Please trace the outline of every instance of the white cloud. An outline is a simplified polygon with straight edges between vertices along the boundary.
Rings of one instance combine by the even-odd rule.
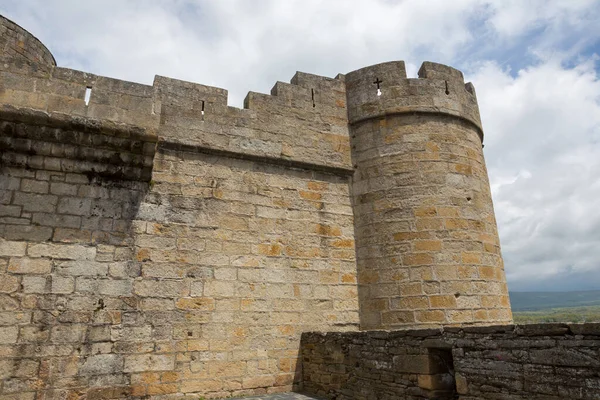
[[[493,63],[484,64],[473,77],[478,86],[479,101],[486,133],[486,155],[509,280],[517,287],[535,286],[535,282],[559,277],[565,272],[589,274],[588,285],[592,287],[600,285],[600,210],[597,206],[600,194],[600,80],[593,59],[571,68],[565,68],[559,62],[551,61],[521,70],[513,77]],[[557,289],[562,282],[557,280],[543,283]]]

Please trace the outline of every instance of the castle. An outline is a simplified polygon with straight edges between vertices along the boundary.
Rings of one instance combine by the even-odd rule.
[[[510,390],[484,373],[493,361],[471,371],[461,358],[486,359],[479,346],[509,338],[536,349],[556,346],[543,341],[550,335],[573,336],[571,348],[591,346],[588,336],[600,335],[598,327],[561,325],[553,328],[514,329],[482,146],[483,135],[474,87],[453,67],[424,62],[416,79],[407,79],[403,61],[378,64],[332,78],[298,72],[289,83],[277,82],[269,95],[249,92],[242,109],[227,106],[227,90],[157,76],[152,86],[122,81],[59,67],[44,44],[10,20],[0,17],[0,379],[0,399],[100,399],[123,398],[189,399],[283,392],[301,388],[337,399],[451,398],[458,392],[466,400]],[[588,360],[573,367],[586,372],[599,365]],[[576,385],[580,398],[597,393]],[[466,351],[468,339],[478,351]],[[515,392],[534,393],[522,385]]]

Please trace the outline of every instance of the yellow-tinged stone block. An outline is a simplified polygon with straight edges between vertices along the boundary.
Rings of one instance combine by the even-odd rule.
[[[437,212],[440,217],[458,217],[459,215],[459,209],[456,207],[437,207]]]
[[[419,207],[421,208],[416,208],[414,211],[415,216],[418,217],[433,217],[437,215],[437,211],[436,207]]]
[[[484,243],[484,250],[489,253],[496,254],[500,254],[500,247],[492,243]]]
[[[497,276],[496,272],[498,269],[494,267],[484,266],[479,266],[478,269],[479,277],[482,279],[491,280],[495,280]]]
[[[442,241],[438,240],[424,240],[420,241],[416,241],[415,244],[415,251],[441,251],[442,247]]]
[[[266,376],[260,376],[254,377],[244,378],[242,382],[242,387],[245,389],[251,388],[270,387],[274,385],[275,377],[271,375]]]
[[[221,390],[223,386],[223,381],[219,380],[185,380],[181,382],[181,392],[185,393],[198,392],[202,393],[211,392],[215,392]]]
[[[480,296],[480,299],[482,307],[489,308],[498,308],[502,304],[502,300],[501,296],[491,295],[482,295],[484,296]]]
[[[469,266],[462,265],[458,266],[458,278],[462,280],[472,279],[476,279],[478,276],[478,268],[475,266]]]
[[[179,391],[178,386],[177,384],[169,383],[167,384],[162,384],[148,385],[147,390],[147,394],[150,395],[162,395],[167,394],[176,393]]]
[[[446,322],[446,316],[444,312],[440,310],[427,310],[423,311],[415,311],[415,319],[417,322],[430,323],[439,323]]]
[[[416,296],[412,297],[401,297],[398,299],[392,299],[392,309],[408,309],[412,310],[421,309],[425,309],[429,308],[429,302],[427,296]]]
[[[458,267],[455,265],[440,265],[438,266],[433,266],[432,269],[434,275],[434,279],[441,281],[445,281],[454,280],[458,279]]]
[[[229,361],[209,361],[207,362],[209,374],[214,377],[242,377],[245,375],[246,361],[227,362]]]
[[[474,321],[486,321],[488,318],[488,311],[486,310],[475,310],[474,313]]]
[[[319,181],[310,181],[308,182],[307,183],[307,188],[312,191],[324,191],[328,189],[329,184],[325,182]]]
[[[454,166],[454,170],[460,174],[467,175],[471,175],[473,174],[473,170],[471,166],[466,164],[455,164]]]
[[[452,308],[456,307],[456,297],[453,295],[433,295],[428,297],[429,299],[431,308]]]
[[[409,253],[402,256],[402,261],[403,265],[409,266],[420,265],[424,265],[433,264],[434,260],[433,256],[429,254],[425,253]]]
[[[328,284],[326,283],[332,284],[339,283],[340,279],[339,274],[339,272],[335,271],[331,271],[326,270],[322,271],[319,271],[319,283]]]
[[[416,226],[417,230],[421,231],[430,230],[439,230],[443,229],[443,219],[437,218],[426,218],[422,217],[424,218],[417,218],[416,221]]]
[[[356,283],[357,279],[356,278],[356,274],[352,273],[346,273],[348,274],[343,274],[341,278],[342,283]]]
[[[354,240],[348,239],[341,239],[339,240],[335,240],[332,244],[333,247],[344,248],[353,248],[354,246]]]
[[[180,298],[176,303],[176,307],[180,309],[189,310],[200,310],[209,311],[214,310],[215,306],[215,302],[214,298],[202,297],[198,297],[196,298]]]
[[[397,241],[416,240],[419,239],[430,239],[433,235],[429,232],[425,231],[422,231],[418,232],[399,232],[394,234],[393,237],[394,240]]]
[[[407,282],[405,283],[399,283],[398,286],[399,291],[401,296],[407,296],[423,294],[423,284],[420,282]]]
[[[401,325],[410,324],[415,322],[415,311],[402,311],[394,310],[392,311],[382,312],[381,316],[382,322],[387,325]]]
[[[278,243],[273,243],[275,244],[259,244],[258,247],[258,253],[262,255],[271,256],[279,256],[281,255],[283,250],[283,246],[282,245]]]
[[[448,321],[451,323],[457,323],[468,322],[473,321],[473,311],[471,310],[451,310],[447,312],[448,317]]]
[[[301,198],[308,200],[316,201],[321,200],[322,196],[322,194],[317,192],[300,190],[298,192]]]
[[[449,230],[465,230],[469,229],[469,221],[465,219],[446,219],[445,222],[445,228]]]
[[[481,264],[481,253],[467,252],[462,252],[461,257],[462,255],[462,262],[466,264]]]
[[[333,226],[321,224],[317,224],[314,231],[316,234],[324,236],[341,236],[341,228],[338,226]]]

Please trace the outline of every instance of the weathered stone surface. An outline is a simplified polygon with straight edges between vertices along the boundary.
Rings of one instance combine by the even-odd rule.
[[[357,70],[346,75],[351,140],[356,168],[352,186],[355,219],[358,283],[363,289],[361,324],[362,329],[398,328],[469,324],[508,323],[512,320],[489,184],[482,151],[482,134],[476,98],[466,87],[461,73],[449,67],[427,62],[421,67],[419,80],[407,79],[403,62],[389,62]],[[380,81],[381,93],[373,89],[373,81]]]
[[[362,395],[385,393],[391,399],[411,395],[418,399],[435,397],[452,399],[457,394],[466,399],[507,399],[556,398],[593,399],[599,395],[596,376],[599,366],[598,355],[600,332],[597,324],[580,324],[578,329],[587,331],[586,340],[568,332],[558,333],[559,324],[515,326],[494,326],[483,328],[430,330],[410,331],[369,331],[350,333],[304,333],[302,339],[303,375],[304,388],[310,392],[337,399],[363,399]],[[513,346],[513,342],[521,342],[518,347]],[[557,340],[547,340],[550,336]]]

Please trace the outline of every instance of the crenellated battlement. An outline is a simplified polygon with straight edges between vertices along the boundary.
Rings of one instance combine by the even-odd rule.
[[[394,61],[367,67],[348,73],[345,78],[348,95],[348,110],[349,120],[351,124],[365,120],[391,114],[406,113],[433,113],[446,114],[461,118],[473,124],[482,132],[479,112],[473,84],[469,83],[465,84],[462,72],[445,65],[429,62],[424,62],[419,71],[419,79],[407,78],[404,61]]]
[[[227,90],[165,77],[157,76],[151,86],[104,77],[70,69],[52,66],[41,69],[34,64],[18,59],[8,61],[0,66],[0,102],[11,105],[13,114],[19,109],[39,111],[47,114],[48,118],[81,117],[102,125],[110,124],[113,128],[127,130],[133,127],[140,129],[153,141],[157,140],[169,147],[190,146],[201,152],[226,152],[239,158],[258,158],[277,163],[295,163],[302,168],[312,168],[345,174],[351,173],[347,126],[346,95],[343,81],[298,72],[289,83],[277,82],[270,95],[250,92],[246,98],[244,109],[227,106]]]
[[[465,85],[461,72],[445,65],[423,62],[418,79],[407,79],[404,61],[382,63],[332,78],[297,72],[288,83],[276,82],[269,94],[248,92],[243,109],[227,106],[228,92],[224,89],[158,76],[151,86],[104,77],[70,69],[46,65],[42,67],[17,57],[1,65],[0,101],[13,107],[41,111],[50,115],[61,114],[129,127],[141,128],[149,138],[171,148],[191,147],[200,152],[224,152],[239,158],[259,158],[272,163],[294,163],[301,168],[312,168],[345,174],[352,173],[348,125],[367,119],[398,113],[435,113],[452,115],[468,121],[481,130],[477,101],[471,84]]]

